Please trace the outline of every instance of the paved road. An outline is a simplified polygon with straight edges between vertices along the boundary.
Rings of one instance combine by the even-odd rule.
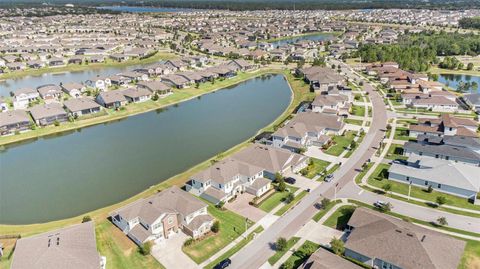
[[[270,228],[265,231],[256,239],[232,257],[232,268],[259,268],[275,251],[271,248],[278,237],[283,237],[288,238],[294,235],[300,228],[306,224],[317,211],[313,205],[321,199],[323,195],[331,196],[335,196],[335,186],[339,186],[337,188],[338,192],[349,182],[353,179],[357,172],[355,170],[360,168],[364,162],[373,156],[381,140],[384,136],[384,130],[386,126],[387,117],[386,110],[383,100],[373,89],[371,85],[365,84],[365,90],[368,92],[373,105],[373,121],[363,141],[352,155],[334,174],[334,180],[329,183],[322,184],[303,199],[291,210],[286,214],[277,220]]]

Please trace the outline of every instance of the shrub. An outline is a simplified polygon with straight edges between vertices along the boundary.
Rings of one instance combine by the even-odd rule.
[[[224,201],[220,201],[216,206],[217,208],[222,209],[224,206],[225,202]]]
[[[139,252],[143,255],[145,256],[150,254],[152,246],[152,245],[151,241],[147,241],[149,242],[146,242],[138,247],[139,248]]]
[[[331,200],[327,198],[323,198],[321,202],[321,206],[324,210],[331,202]]]
[[[437,224],[441,226],[449,225],[448,224],[448,223],[445,217],[439,217],[437,220]]]
[[[446,197],[444,196],[437,196],[436,199],[437,204],[440,206],[446,203],[447,201]]]
[[[288,260],[286,261],[281,265],[281,269],[293,269],[294,267],[294,262],[292,260]]]
[[[90,216],[88,215],[87,215],[83,217],[82,222],[83,223],[88,222],[92,220]]]
[[[61,123],[57,120],[55,120],[53,124],[55,125],[53,126],[59,126],[60,124]]]
[[[389,183],[387,183],[383,185],[382,188],[387,194],[392,188],[392,185]]]
[[[343,254],[345,250],[344,243],[343,241],[334,237],[331,241],[330,244],[333,252],[337,255],[341,255]]]
[[[286,184],[283,180],[283,178],[278,185],[277,190],[281,192],[284,192],[286,189]]]
[[[426,191],[426,192],[431,193],[433,192],[433,187],[430,185],[429,185]]]
[[[188,238],[188,239],[184,241],[183,246],[186,247],[191,246],[194,242],[195,240],[192,238]]]
[[[282,251],[286,250],[287,246],[287,240],[285,238],[281,237],[279,238],[278,238],[275,244],[275,250],[278,251]]]
[[[215,221],[212,225],[211,230],[212,232],[217,233],[220,231],[220,225],[219,221]]]
[[[295,195],[291,192],[289,193],[287,193],[289,194],[285,197],[284,202],[288,204],[289,203],[290,203],[295,199]]]

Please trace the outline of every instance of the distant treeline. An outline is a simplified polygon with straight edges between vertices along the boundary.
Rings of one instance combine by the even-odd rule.
[[[462,0],[458,1],[440,0],[423,1],[413,0],[400,0],[396,1],[386,0],[369,0],[363,1],[341,0],[161,0],[145,0],[141,2],[132,0],[105,0],[101,1],[93,0],[79,0],[75,1],[63,0],[50,0],[49,3],[60,4],[65,4],[71,2],[80,5],[90,5],[94,6],[109,5],[119,5],[167,7],[180,8],[209,9],[248,10],[256,10],[273,9],[290,10],[295,9],[300,10],[323,9],[333,10],[344,9],[379,9],[400,8],[405,9],[409,8],[444,9],[461,9],[478,8],[480,5],[480,0]],[[4,2],[0,1],[0,6],[5,5],[20,5],[24,4],[41,3],[37,0],[17,0],[10,2]]]
[[[358,51],[354,53],[353,57],[361,57],[362,62],[375,62],[396,61],[402,69],[422,72],[427,71],[432,64],[438,63],[438,56],[470,55],[474,56],[480,54],[480,36],[473,34],[465,34],[441,32],[439,33],[432,33],[410,34],[405,35],[400,38],[397,44],[367,44],[361,45]]]
[[[461,28],[465,28],[480,29],[480,17],[473,17],[469,18],[463,18],[459,20],[459,25]]]

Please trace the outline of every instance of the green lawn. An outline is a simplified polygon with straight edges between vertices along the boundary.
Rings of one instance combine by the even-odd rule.
[[[467,242],[464,253],[459,266],[458,269],[465,269],[480,268],[480,241],[468,240],[462,239]]]
[[[395,130],[394,139],[397,140],[406,140],[406,141],[410,140],[408,128],[400,127],[396,127]]]
[[[344,122],[348,124],[358,125],[361,126],[363,122],[362,120],[355,119],[351,119],[348,118],[344,119]]]
[[[290,249],[298,242],[300,238],[298,237],[292,237],[287,241],[287,245],[285,249],[281,251],[276,251],[276,253],[269,258],[268,261],[270,265],[273,265],[284,256],[286,252]]]
[[[299,188],[292,186],[288,186],[287,189],[291,190],[282,192],[277,191],[261,202],[258,207],[262,210],[266,212],[269,212],[282,203],[282,202],[287,196],[289,192],[295,193],[294,192]]]
[[[324,209],[320,209],[319,212],[314,215],[312,219],[316,222],[317,222],[329,211],[333,208],[336,204],[341,203],[341,200],[337,200],[329,203]]]
[[[389,148],[385,157],[385,158],[394,160],[396,159],[400,159],[405,160],[409,158],[407,156],[403,156],[403,145],[397,144],[391,144],[390,148]]]
[[[349,147],[355,136],[356,132],[354,131],[348,131],[343,134],[345,135],[339,135],[335,136],[332,138],[333,144],[326,150],[324,152],[331,155],[338,156],[348,147]]]
[[[362,178],[364,177],[366,173],[370,170],[374,163],[373,162],[369,162],[371,163],[368,163],[366,167],[362,169],[362,171],[355,177],[355,181],[357,184],[361,183]]]
[[[314,252],[320,247],[319,245],[313,242],[306,240],[302,246],[300,246],[298,250],[297,250],[289,257],[287,261],[291,261],[294,265],[293,268],[297,268],[307,260],[310,256]]]
[[[203,262],[230,243],[244,232],[245,232],[245,218],[231,211],[219,209],[212,205],[208,205],[208,213],[212,215],[217,220],[220,222],[220,231],[216,234],[207,237],[192,244],[192,245],[182,248],[187,255],[198,264]],[[249,223],[250,226],[253,223]]]
[[[310,158],[310,164],[305,168],[300,171],[302,175],[306,177],[311,179],[321,172],[323,172],[330,163],[326,161],[313,158]]]
[[[363,106],[357,105],[353,105],[351,108],[350,114],[351,113],[353,115],[357,116],[361,116],[361,117],[365,116],[365,107]]]
[[[346,206],[342,206],[335,211],[323,224],[323,225],[342,231],[346,228],[346,226],[356,207],[352,205],[344,205]]]
[[[302,199],[302,198],[308,194],[308,192],[304,191],[303,191],[296,195],[292,202],[286,204],[282,207],[276,212],[275,211],[275,215],[280,216],[284,214],[286,212],[294,205]]]
[[[480,206],[469,203],[466,199],[459,197],[435,191],[435,189],[431,194],[426,191],[427,187],[423,188],[416,186],[411,186],[411,190],[410,194],[412,198],[413,197],[433,202],[435,203],[438,196],[443,196],[447,198],[446,204],[448,205],[476,210],[480,210]],[[387,164],[380,164],[376,169],[368,180],[369,185],[380,188],[388,183],[392,185],[391,192],[408,195],[408,191],[409,185],[401,183],[394,181],[388,180],[388,168],[391,166]]]
[[[259,226],[251,233],[246,237],[248,238],[243,239],[233,247],[227,251],[222,255],[215,260],[204,267],[208,269],[212,268],[217,264],[223,260],[232,256],[240,250],[246,245],[253,240],[255,235],[260,233],[265,229],[261,226]]]
[[[365,134],[365,132],[362,132],[358,139],[357,140],[355,144],[356,145],[351,146],[349,151],[344,155],[345,158],[349,158],[354,152],[356,149],[362,142],[364,138]],[[353,139],[352,140],[353,142]]]
[[[340,166],[338,163],[336,164],[331,168],[327,171],[326,172],[323,176],[322,176],[316,181],[324,181],[325,177],[330,174],[331,174],[337,170]]]

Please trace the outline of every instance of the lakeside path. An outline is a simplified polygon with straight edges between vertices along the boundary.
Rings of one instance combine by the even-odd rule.
[[[192,175],[206,168],[211,165],[211,160],[220,158],[224,158],[248,146],[251,137],[243,142],[218,155],[204,161],[183,172],[157,184],[147,189],[140,193],[121,202],[74,217],[45,223],[22,225],[4,225],[0,224],[0,234],[19,234],[23,236],[27,236],[67,226],[81,222],[83,216],[88,215],[95,221],[96,226],[104,226],[108,221],[108,214],[112,211],[141,198],[147,197],[155,193],[159,190],[167,188],[173,185],[182,186],[188,179]],[[264,74],[283,74],[288,82],[292,92],[292,98],[290,104],[284,112],[273,122],[259,131],[272,130],[274,126],[284,121],[302,101],[313,99],[313,93],[310,92],[308,86],[304,82],[294,78],[288,70],[267,68],[257,72],[252,77],[258,76]]]
[[[57,126],[38,127],[34,130],[29,131],[14,135],[0,137],[0,147],[10,144],[17,143],[27,140],[34,140],[42,137],[71,131],[91,126],[119,120],[135,115],[144,113],[163,108],[193,99],[202,95],[220,90],[240,83],[259,76],[269,74],[286,74],[282,69],[270,67],[266,67],[249,72],[243,72],[232,78],[223,80],[223,81],[218,80],[213,84],[207,82],[202,84],[198,88],[194,87],[184,89],[174,89],[172,94],[162,97],[156,101],[151,100],[141,103],[134,103],[126,105],[124,110],[115,111],[111,109],[103,109],[107,113],[103,115],[71,122],[65,122]]]

